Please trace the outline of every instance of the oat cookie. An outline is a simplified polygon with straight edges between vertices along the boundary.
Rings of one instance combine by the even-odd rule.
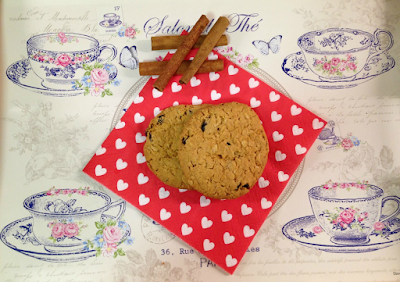
[[[248,105],[232,102],[200,109],[186,122],[181,135],[178,154],[182,169],[190,186],[210,198],[225,199],[234,199],[246,194],[258,180],[262,173],[267,162],[269,149],[267,137],[258,116]]]
[[[193,189],[185,182],[185,178],[181,169],[177,153],[180,141],[179,139],[184,124],[195,111],[208,105],[180,105],[167,108],[163,110],[153,119],[151,121],[146,131],[146,142],[144,146],[144,153],[148,167],[163,183],[176,188],[187,189]]]

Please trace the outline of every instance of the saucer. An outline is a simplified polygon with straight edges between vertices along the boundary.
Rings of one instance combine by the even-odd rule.
[[[144,76],[137,81],[124,96],[121,101],[117,108],[111,123],[110,132],[115,127],[131,104],[139,101],[143,98],[138,95],[149,79],[156,79],[158,76]],[[305,158],[304,158],[292,176],[285,188],[282,192],[269,214],[269,216],[276,212],[284,203],[289,197],[294,190],[299,180],[303,170],[305,162]],[[292,99],[290,95],[282,85],[270,75],[264,71],[260,69],[255,67],[256,68],[247,69],[247,71],[260,79],[271,86],[276,89],[289,98]]]
[[[370,234],[370,243],[359,245],[339,245],[331,242],[330,237],[326,232],[322,232],[316,235],[312,230],[314,227],[319,225],[314,215],[294,219],[286,224],[282,229],[283,233],[287,238],[304,246],[327,252],[338,253],[357,253],[370,252],[389,247],[400,242],[400,219],[396,218],[392,223],[391,229],[392,231],[390,235],[388,235],[387,239],[378,235]]]
[[[88,258],[96,256],[96,250],[84,250],[67,252],[49,252],[45,250],[45,247],[36,240],[31,232],[30,228],[33,223],[33,217],[26,217],[13,222],[4,227],[0,234],[0,239],[5,245],[18,252],[31,257],[48,262],[65,263],[81,261],[88,259]],[[123,239],[130,235],[131,231],[130,226],[123,236]],[[21,233],[25,232],[24,236],[17,238],[16,234]]]
[[[80,95],[84,93],[84,89],[75,90],[71,88],[71,90],[65,90],[51,89],[47,88],[42,85],[42,79],[37,76],[33,71],[31,67],[28,59],[24,59],[16,62],[11,65],[7,68],[6,73],[7,77],[14,83],[19,86],[25,89],[38,93],[51,96],[63,97],[67,97]]]
[[[121,24],[123,23],[119,20],[114,24],[109,24],[107,25],[105,24],[109,22],[105,20],[103,21],[102,21],[98,24],[102,27],[107,28],[113,28],[119,26]]]
[[[388,71],[394,67],[395,63],[394,59],[388,54],[382,53],[370,58],[368,62],[360,73],[357,74],[353,80],[341,81],[335,81],[323,80],[310,69],[302,52],[298,52],[289,55],[284,60],[282,64],[282,69],[286,74],[307,84],[325,89],[343,89],[357,86],[374,78],[379,75]]]
[[[41,94],[58,97],[70,97],[79,95],[84,94],[84,89],[73,89],[69,90],[65,89],[55,89],[47,88],[42,85],[42,79],[37,76],[34,72],[31,67],[28,59],[24,59],[16,62],[12,64],[7,68],[6,73],[7,77],[14,83],[19,86],[25,89]],[[110,78],[114,79],[117,75],[117,69],[114,64],[115,70],[116,71],[110,74]]]

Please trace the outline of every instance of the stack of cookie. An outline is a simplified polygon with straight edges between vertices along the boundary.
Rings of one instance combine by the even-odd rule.
[[[267,138],[259,117],[249,106],[235,102],[216,105],[180,105],[167,108],[157,115],[150,123],[146,131],[146,142],[144,146],[144,152],[149,169],[164,183],[170,186],[182,189],[196,190],[208,197],[219,199],[235,199],[248,193],[261,175],[267,162],[269,148]]]

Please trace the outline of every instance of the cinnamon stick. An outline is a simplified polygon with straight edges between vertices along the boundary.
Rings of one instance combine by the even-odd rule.
[[[169,61],[157,61],[153,62],[145,62],[139,63],[139,73],[141,76],[152,75],[160,75],[164,70],[168,62]],[[200,67],[196,73],[206,73],[222,71],[224,67],[224,60],[206,60]],[[191,62],[192,61],[184,60],[177,70],[174,75],[182,75],[188,68]]]
[[[192,48],[198,39],[201,33],[205,28],[209,22],[208,18],[203,14],[196,23],[183,42],[178,48],[172,57],[168,62],[163,73],[159,76],[153,85],[154,88],[161,92],[162,92],[167,84],[171,78],[175,73],[179,67],[186,56]]]
[[[182,84],[187,84],[203,63],[207,57],[214,47],[216,43],[225,31],[229,24],[229,20],[225,17],[220,17],[207,35],[190,65],[187,71],[183,75],[179,82]]]
[[[182,43],[186,37],[188,35],[183,35],[179,36],[161,36],[151,37],[151,46],[152,50],[160,50],[177,49]],[[227,45],[228,44],[228,40],[226,35],[222,35],[217,42],[214,47],[223,46]],[[194,48],[199,48],[204,41],[206,35],[200,35],[199,39],[197,41],[193,47]]]

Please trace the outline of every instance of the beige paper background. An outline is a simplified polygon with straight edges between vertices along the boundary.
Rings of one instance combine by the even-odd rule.
[[[0,243],[0,281],[219,281],[224,278],[233,281],[361,281],[400,281],[400,244],[372,252],[337,254],[304,247],[287,239],[281,232],[283,225],[293,219],[312,214],[307,194],[308,190],[329,180],[344,181],[367,180],[380,186],[388,196],[400,194],[400,151],[398,147],[400,114],[400,2],[396,0],[388,1],[288,1],[169,1],[120,1],[125,22],[136,25],[141,31],[134,40],[100,35],[96,7],[116,5],[108,1],[6,1],[1,2],[0,84],[1,88],[0,189],[0,229],[18,219],[30,216],[21,204],[25,198],[54,186],[58,188],[72,188],[87,186],[106,191],[79,171],[108,134],[116,109],[127,92],[140,78],[138,71],[118,67],[118,76],[122,81],[121,86],[112,88],[114,95],[106,98],[79,95],[75,97],[58,98],[35,93],[12,83],[5,75],[6,68],[17,61],[26,58],[26,42],[32,35],[57,31],[83,33],[94,37],[102,43],[113,43],[119,51],[125,46],[137,45],[140,61],[153,61],[155,57],[165,55],[166,51],[150,52],[150,38],[143,33],[143,24],[152,17],[161,19],[167,16],[166,23],[173,25],[179,19],[182,25],[192,25],[201,13],[211,18],[234,14],[259,14],[249,21],[260,26],[255,32],[229,32],[229,45],[243,55],[252,54],[259,63],[259,67],[282,85],[294,100],[327,120],[334,120],[342,137],[350,132],[364,143],[362,149],[345,152],[341,149],[318,153],[316,144],[307,155],[304,168],[296,188],[281,208],[269,217],[251,245],[255,251],[247,253],[233,276],[228,275],[220,269],[203,260],[199,253],[179,254],[181,249],[190,250],[189,246],[176,238],[162,244],[151,243],[143,233],[144,216],[128,204],[124,217],[132,229],[133,245],[123,247],[127,255],[116,259],[99,257],[76,263],[49,263],[23,255]],[[300,51],[296,39],[305,32],[331,27],[341,27],[359,29],[372,33],[378,28],[389,30],[394,36],[394,45],[388,53],[397,61],[393,69],[353,88],[338,90],[326,90],[303,83],[286,75],[281,68],[283,59],[290,54]],[[57,130],[67,138],[75,138],[80,150],[74,150],[62,160],[71,167],[62,175],[56,172],[33,177],[27,165],[35,156],[35,148],[28,149],[29,138],[21,147],[26,149],[24,154],[9,149],[17,147],[16,134],[28,134],[33,113],[47,103],[51,103],[51,110],[39,119],[51,119],[58,122],[70,121]],[[279,34],[283,36],[280,53],[263,56],[250,43],[255,40],[267,41]],[[389,169],[384,167],[383,155],[391,157],[393,164]],[[158,238],[169,238],[166,232],[156,230]],[[168,249],[175,255],[161,255]],[[29,113],[22,110],[25,105],[29,105]],[[39,133],[27,137],[41,137]],[[49,146],[58,146],[50,141]],[[73,135],[74,130],[80,134]]]

